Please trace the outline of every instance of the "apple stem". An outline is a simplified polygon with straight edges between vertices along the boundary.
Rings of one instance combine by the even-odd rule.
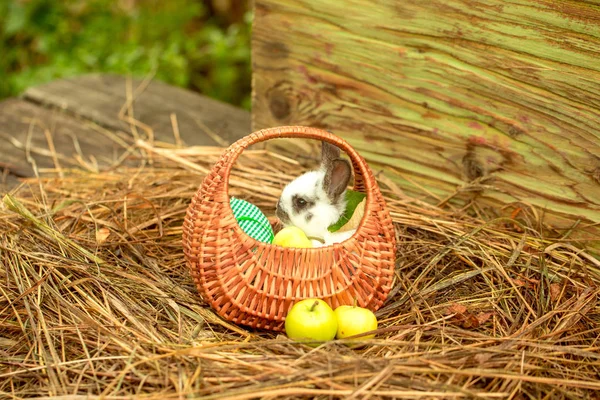
[[[357,297],[354,297],[354,299],[353,306],[356,307],[357,307],[358,303],[358,301]]]
[[[309,310],[311,312],[313,312],[316,307],[319,303],[318,299],[317,301],[316,299],[315,301]]]

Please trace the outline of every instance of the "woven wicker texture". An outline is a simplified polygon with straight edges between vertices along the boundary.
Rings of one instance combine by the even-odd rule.
[[[189,205],[183,226],[183,245],[188,267],[202,297],[226,320],[255,328],[281,331],[288,311],[295,302],[307,298],[321,298],[334,308],[340,305],[352,305],[355,299],[359,306],[376,310],[382,305],[391,287],[394,270],[395,238],[392,221],[375,179],[365,160],[344,140],[328,132],[315,128],[293,126],[265,129],[248,135],[230,146],[206,177]],[[228,181],[231,169],[239,155],[250,145],[267,140],[285,137],[323,140],[336,145],[349,156],[354,168],[354,189],[367,194],[365,214],[355,234],[349,240],[326,247],[298,249],[276,246],[256,241],[242,231],[235,219],[229,204]]]

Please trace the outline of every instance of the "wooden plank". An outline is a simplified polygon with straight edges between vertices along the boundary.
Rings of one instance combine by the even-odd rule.
[[[20,182],[18,177],[12,174],[10,169],[6,168],[2,165],[0,165],[0,197],[7,193],[13,188],[18,186]]]
[[[151,128],[155,139],[174,144],[173,125],[171,115],[175,114],[182,141],[188,145],[227,145],[250,132],[250,114],[246,111],[187,90],[171,86],[159,81],[151,81],[147,87],[136,96],[133,109],[135,119]],[[119,112],[127,100],[127,79],[121,76],[92,74],[74,78],[58,80],[45,85],[28,89],[23,96],[27,100],[60,108],[114,130],[130,131],[131,125],[119,118]],[[133,79],[130,86],[134,92],[137,88],[143,88],[142,81]],[[140,134],[144,134],[144,130],[139,128]]]
[[[126,150],[126,142],[119,139],[117,135],[86,121],[75,118],[57,110],[50,109],[19,99],[11,99],[0,102],[0,173],[10,177],[5,189],[15,184],[15,178],[34,176],[33,164],[40,170],[77,168],[90,169],[106,169],[116,163]]]
[[[408,194],[435,203],[451,202],[461,206],[475,197],[482,207],[490,206],[499,213],[533,205],[547,222],[565,231],[579,221],[578,233],[598,240],[600,217],[600,37],[600,7],[595,2],[567,0],[433,0],[425,2],[401,2],[394,0],[256,0],[253,30],[253,129],[284,124],[310,125],[327,128],[345,138],[378,169],[382,168]]]

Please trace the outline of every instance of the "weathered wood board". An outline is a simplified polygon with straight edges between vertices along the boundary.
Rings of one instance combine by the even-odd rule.
[[[119,158],[126,149],[127,144],[117,135],[105,134],[101,128],[85,122],[58,110],[45,108],[20,99],[10,99],[0,103],[0,156],[1,166],[10,170],[13,175],[21,177],[34,176],[34,164],[38,169],[55,168],[107,168]]]
[[[566,231],[578,222],[578,236],[600,239],[600,55],[600,2],[563,0],[435,0],[416,2],[389,0],[256,0],[253,33],[253,129],[285,124],[321,126],[345,138],[367,158],[372,166],[396,180],[406,193],[434,203],[452,202],[461,205],[475,197],[481,205],[508,212],[518,206],[535,206],[549,224]]]
[[[152,129],[155,137],[168,142],[173,142],[173,123],[170,114],[175,114],[182,141],[188,145],[219,145],[229,144],[250,132],[250,116],[247,111],[190,91],[153,80],[146,86],[138,79],[132,80],[129,86],[126,77],[115,75],[92,74],[74,78],[58,80],[48,84],[28,89],[22,96],[27,100],[64,109],[74,114],[97,123],[110,129],[129,132],[131,128],[129,123],[119,118],[119,113],[128,100],[128,85],[134,100],[132,106],[135,119]]]
[[[118,114],[127,100],[127,86],[134,91],[142,85],[141,80],[133,80],[129,86],[126,77],[101,75],[89,75],[80,77],[55,81],[45,85],[31,88],[20,98],[10,99],[0,102],[0,193],[16,185],[19,177],[34,176],[34,165],[40,170],[73,168],[108,169],[122,162],[134,140],[131,123]],[[132,106],[135,120],[139,122],[138,134],[141,138],[148,139],[148,129],[152,130],[152,139],[175,145],[174,120],[177,126],[181,145],[227,145],[250,133],[250,113],[246,111],[186,90],[173,87],[157,81],[153,81],[136,96]]]

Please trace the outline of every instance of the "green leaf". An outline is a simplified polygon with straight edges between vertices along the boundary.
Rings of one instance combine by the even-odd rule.
[[[27,17],[25,8],[19,4],[14,4],[9,8],[9,12],[4,27],[4,33],[8,36],[13,35],[22,30],[25,26],[27,22]]]
[[[12,0],[0,0],[0,99],[16,95],[25,89],[58,78],[91,72],[123,74],[139,78],[147,77],[152,71],[157,80],[199,91],[223,101],[227,101],[250,109],[250,37],[252,13],[248,11],[243,22],[230,24],[215,17],[204,3],[196,0],[146,1],[132,2],[132,7],[115,6],[115,0]]]
[[[335,224],[329,226],[328,230],[331,232],[335,232],[342,228],[352,217],[356,208],[363,200],[367,195],[364,193],[351,190],[347,190],[345,195],[347,203],[345,212]]]

